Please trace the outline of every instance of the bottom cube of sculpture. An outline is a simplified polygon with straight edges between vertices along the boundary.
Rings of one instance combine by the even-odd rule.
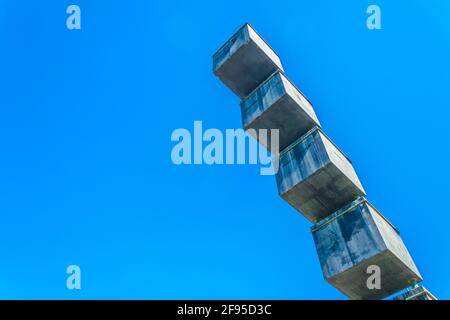
[[[398,232],[365,198],[359,198],[340,210],[331,215],[312,227],[312,233],[325,279],[333,286],[351,299],[382,299],[408,287],[412,282],[420,282],[422,278],[411,257],[402,241]]]
[[[393,298],[393,300],[437,300],[437,298],[433,295],[425,288],[422,286],[417,286],[415,287],[410,289]]]

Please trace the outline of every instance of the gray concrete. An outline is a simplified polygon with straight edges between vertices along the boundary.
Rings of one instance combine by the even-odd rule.
[[[241,112],[243,121],[243,125],[246,130],[250,129],[255,129],[257,133],[259,129],[279,129],[279,150],[283,150],[290,145],[296,140],[314,127],[320,125],[316,115],[311,104],[304,96],[287,78],[282,72],[277,71],[250,94],[247,99],[241,102]],[[259,138],[250,130],[249,133],[271,152],[270,146],[270,130],[267,140]]]
[[[351,299],[382,299],[408,287],[413,282],[421,282],[422,278],[400,237],[398,231],[364,198],[360,198],[351,203],[320,222],[311,229],[324,276],[329,283]],[[375,265],[381,268],[381,289],[368,290],[367,283],[369,275],[366,268],[371,265]]]
[[[242,99],[246,97],[259,85],[277,70],[283,70],[279,57],[276,54],[249,24],[244,24],[213,56],[213,68],[214,74],[220,78],[232,91]]]
[[[433,295],[425,288],[422,286],[417,286],[417,287],[409,289],[408,290],[393,298],[393,300],[437,300],[437,298]]]
[[[345,156],[318,127],[315,127],[289,147],[280,153],[280,167],[276,177],[279,195],[312,222],[316,223],[360,196],[366,194],[355,172],[351,163]]]

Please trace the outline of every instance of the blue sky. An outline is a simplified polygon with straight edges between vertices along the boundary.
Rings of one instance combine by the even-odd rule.
[[[312,101],[324,130],[351,159],[372,203],[400,229],[402,236],[425,280],[424,285],[440,298],[450,298],[448,270],[450,259],[448,164],[449,155],[450,5],[447,1],[212,1],[39,1],[0,0],[0,298],[37,298],[76,299],[82,298],[167,299],[342,299],[346,298],[323,280],[308,221],[278,197],[274,176],[260,176],[258,166],[174,166],[171,161],[171,132],[177,128],[193,128],[193,120],[202,120],[204,128],[241,128],[238,100],[212,73],[212,53],[245,22],[250,22],[278,53],[289,77]],[[382,31],[369,31],[366,27],[366,7],[372,3],[382,7]],[[68,31],[65,26],[67,5],[78,4],[82,11],[82,31]],[[66,266],[77,263],[82,269],[82,291],[66,290]]]

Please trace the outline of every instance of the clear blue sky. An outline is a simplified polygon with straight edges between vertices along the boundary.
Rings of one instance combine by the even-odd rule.
[[[194,120],[202,120],[205,128],[241,128],[238,100],[212,73],[212,53],[246,21],[250,22],[277,51],[290,78],[312,101],[325,131],[352,160],[372,203],[400,229],[402,237],[426,281],[424,285],[440,298],[450,298],[448,270],[450,255],[449,169],[450,5],[447,1],[264,1],[86,1],[26,1],[0,0],[0,298],[132,298],[193,299],[227,298],[260,299],[342,299],[346,298],[323,280],[308,221],[278,197],[274,176],[260,176],[258,166],[174,166],[171,161],[171,132],[178,127],[192,128]],[[68,31],[65,25],[67,5],[74,3],[82,8],[82,31]],[[65,267],[74,263],[82,268],[82,291],[67,291]],[[369,31],[366,27],[366,7],[377,3],[382,9],[382,31]]]

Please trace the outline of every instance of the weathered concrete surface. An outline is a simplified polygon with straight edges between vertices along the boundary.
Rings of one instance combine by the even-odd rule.
[[[364,198],[360,198],[320,222],[311,229],[325,280],[351,299],[382,299],[408,287],[412,281],[420,282],[422,278],[406,248],[403,243],[397,230]],[[370,275],[367,271],[367,266],[376,265],[381,269],[381,289],[368,290],[367,281]]]
[[[304,134],[316,126],[321,126],[311,104],[304,96],[287,78],[281,71],[277,71],[250,94],[246,99],[241,102],[241,110],[243,125],[246,130],[250,129],[255,129],[257,133],[259,129],[279,129],[279,150],[283,150]],[[270,147],[270,133],[267,140],[260,137],[259,142],[269,150],[272,151]],[[256,140],[259,137],[250,130],[249,132]]]
[[[276,54],[249,24],[244,24],[213,56],[213,68],[214,74],[220,78],[232,91],[242,99],[249,95],[253,90],[277,70],[283,70],[279,57]]]
[[[437,298],[433,295],[425,288],[422,286],[417,286],[417,287],[409,289],[408,290],[393,298],[393,300],[437,300]]]
[[[280,166],[276,178],[278,189],[280,196],[305,216],[309,220],[314,223],[326,217],[360,196],[366,194],[355,172],[351,163],[345,156],[324,134],[319,128],[315,127],[289,147],[280,153]]]

